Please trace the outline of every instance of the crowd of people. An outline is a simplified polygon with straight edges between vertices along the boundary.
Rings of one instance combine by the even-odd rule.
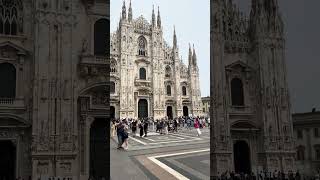
[[[165,135],[171,133],[176,133],[183,128],[191,130],[193,126],[197,131],[197,135],[200,136],[201,134],[201,129],[210,126],[210,119],[202,117],[190,117],[182,116],[184,117],[171,118],[167,118],[169,117],[158,119],[148,118],[130,119],[132,118],[116,119],[111,120],[111,135],[113,138],[116,134],[118,138],[118,149],[123,149],[128,150],[128,140],[131,129],[132,136],[135,137],[139,129],[139,135],[142,139],[142,137],[147,137],[150,128],[161,135]]]
[[[227,171],[222,173],[218,173],[218,176],[212,179],[221,180],[320,180],[320,174],[319,170],[314,176],[305,176],[301,175],[299,171],[294,172],[290,170],[286,173],[282,172],[283,171],[274,170],[273,172],[267,171],[261,171],[255,174],[254,172],[248,173],[236,173],[232,171]]]

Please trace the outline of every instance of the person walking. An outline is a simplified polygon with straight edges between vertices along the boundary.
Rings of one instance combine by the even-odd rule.
[[[116,126],[117,130],[118,144],[118,149],[121,149],[122,147],[123,139],[122,138],[122,134],[124,130],[124,126],[122,122],[120,121]]]
[[[115,128],[116,130],[115,121],[116,120],[112,120],[111,123],[111,137],[114,137],[116,132]]]
[[[175,118],[173,124],[174,122],[174,130],[172,130],[177,132],[178,126],[178,120],[176,119]]]
[[[163,134],[164,124],[164,120],[162,118],[159,125],[160,134]]]
[[[197,131],[197,135],[200,136],[201,134],[200,128],[200,124],[198,118],[196,118],[194,124],[194,126]]]
[[[139,126],[140,133],[140,137],[144,136],[143,135],[143,123],[144,122],[140,121]]]
[[[164,128],[166,136],[169,132],[169,121],[165,121],[164,124]]]
[[[145,119],[144,124],[144,128],[143,126],[145,136],[143,137],[147,137],[148,128],[149,124],[147,119]]]
[[[128,137],[129,137],[128,135],[129,127],[126,120],[124,120],[123,125],[123,130],[121,136],[122,134],[122,140],[123,142],[121,146],[123,149],[128,150]]]
[[[131,126],[133,137],[137,136],[136,135],[137,127],[137,123],[136,119],[133,119],[132,124],[131,122]]]

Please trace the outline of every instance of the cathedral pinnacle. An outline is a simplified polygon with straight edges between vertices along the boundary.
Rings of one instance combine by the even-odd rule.
[[[158,28],[161,28],[161,20],[159,7],[158,5],[158,11],[157,24]]]
[[[195,50],[194,45],[193,43],[193,54],[192,59],[193,65],[195,65],[196,67],[197,63],[197,59]]]
[[[122,19],[126,19],[127,17],[126,13],[126,9],[125,0],[123,1],[122,12]]]
[[[154,10],[154,6],[153,4],[152,17],[152,26],[155,27],[155,15]]]
[[[175,26],[174,27],[174,31],[173,40],[173,44],[174,48],[177,48],[177,39],[176,35]]]
[[[130,3],[128,13],[128,19],[130,23],[132,20],[132,13],[131,0],[130,1]]]
[[[193,63],[192,62],[192,52],[190,42],[189,45],[189,51],[188,60],[188,64],[190,67]]]

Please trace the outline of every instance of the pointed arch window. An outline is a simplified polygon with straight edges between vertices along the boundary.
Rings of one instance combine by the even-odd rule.
[[[12,64],[8,63],[3,63],[1,64],[0,65],[0,84],[3,85],[0,89],[0,98],[15,98],[16,86],[16,69]]]
[[[185,96],[187,95],[187,92],[185,91],[187,91],[185,86],[182,86],[182,95]]]
[[[146,69],[142,67],[142,68],[139,69],[139,79],[144,80],[146,80]]]
[[[22,4],[20,0],[0,0],[0,34],[11,35],[15,35],[22,34],[23,28],[23,8]]]
[[[141,35],[138,39],[138,55],[142,56],[146,56],[147,54],[147,43],[146,39],[142,36]]]
[[[237,106],[243,106],[244,104],[244,98],[243,85],[242,81],[238,78],[234,78],[233,80],[232,78],[231,85],[231,95],[232,105]]]
[[[171,86],[169,85],[167,85],[167,95],[170,96],[171,96]]]

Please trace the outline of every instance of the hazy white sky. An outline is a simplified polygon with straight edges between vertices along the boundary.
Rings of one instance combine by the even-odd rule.
[[[189,43],[194,44],[197,56],[200,75],[200,83],[201,95],[202,97],[210,95],[210,22],[210,1],[208,0],[156,0],[132,0],[133,18],[137,18],[142,14],[147,20],[151,21],[152,9],[154,4],[156,14],[158,6],[160,7],[161,22],[163,27],[164,37],[170,46],[172,46],[173,38],[173,30],[175,25],[180,52],[180,56],[182,56],[184,62],[187,64],[187,62]],[[115,31],[118,25],[123,2],[123,0],[111,0],[111,32]],[[128,9],[130,0],[125,0]]]

